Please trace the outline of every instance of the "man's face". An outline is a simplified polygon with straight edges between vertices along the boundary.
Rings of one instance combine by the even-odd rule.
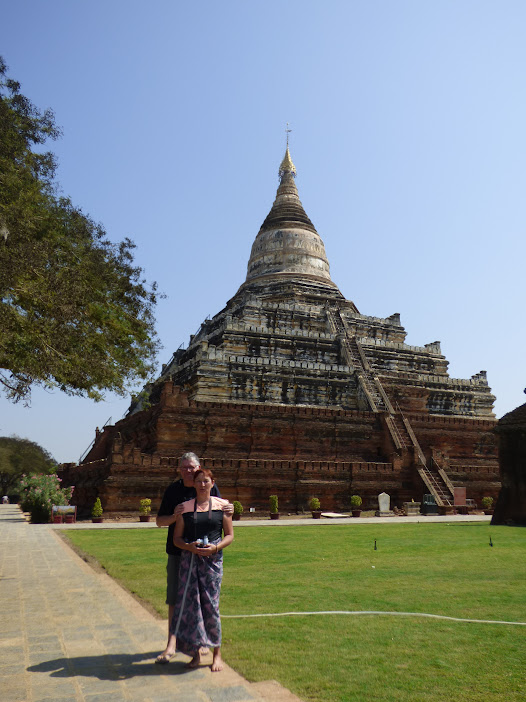
[[[194,474],[201,466],[193,459],[184,459],[179,466],[179,471],[185,485],[185,486],[189,487],[194,485]]]

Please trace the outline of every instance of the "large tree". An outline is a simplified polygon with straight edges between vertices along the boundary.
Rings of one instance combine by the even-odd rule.
[[[0,495],[5,495],[16,489],[23,474],[51,474],[55,472],[57,465],[52,456],[44,449],[35,442],[15,436],[9,437],[0,437]]]
[[[55,178],[56,163],[54,155],[40,146],[60,135],[51,110],[39,111],[20,91],[20,84],[6,77],[6,66],[0,56],[0,385],[11,400],[29,399],[32,386],[58,387],[66,393],[100,399],[106,389],[124,395],[132,382],[146,379],[151,374],[158,341],[155,333],[153,312],[156,302],[156,286],[145,282],[142,269],[134,265],[132,250],[135,245],[128,239],[116,244],[109,241],[103,228],[59,193]]]

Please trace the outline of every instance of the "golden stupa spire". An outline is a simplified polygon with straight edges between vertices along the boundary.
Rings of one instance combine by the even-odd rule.
[[[289,124],[287,121],[286,134],[286,152],[279,169],[279,174],[280,180],[286,172],[291,173],[295,178],[296,174],[296,169],[293,163],[290,155],[289,146],[289,135],[292,130],[289,128]]]

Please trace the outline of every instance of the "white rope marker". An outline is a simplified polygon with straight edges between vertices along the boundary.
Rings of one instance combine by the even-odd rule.
[[[415,612],[375,611],[343,611],[294,612],[249,614],[221,615],[221,619],[238,619],[251,618],[274,617],[308,616],[315,615],[366,615],[389,616],[423,617],[462,623],[492,624],[497,625],[526,626],[526,622],[518,622],[494,620],[487,620],[460,618],[434,614]]]

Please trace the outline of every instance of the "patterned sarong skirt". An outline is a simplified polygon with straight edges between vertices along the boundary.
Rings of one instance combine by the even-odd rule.
[[[178,594],[171,626],[171,632],[176,634],[177,649],[186,654],[192,656],[196,654],[200,647],[214,648],[221,645],[221,624],[219,610],[219,602],[223,568],[223,560],[222,551],[212,557],[201,557],[188,551],[183,551],[181,557]]]

